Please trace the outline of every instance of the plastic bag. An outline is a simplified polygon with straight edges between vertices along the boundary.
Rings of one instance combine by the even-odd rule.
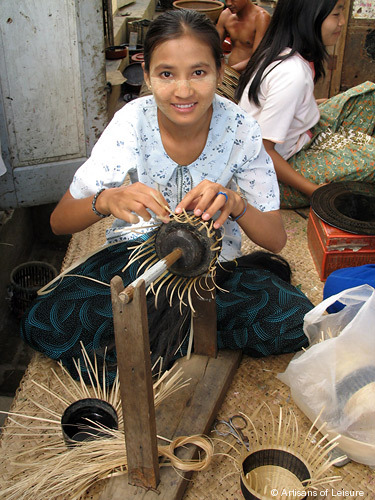
[[[304,319],[304,331],[309,339],[309,348],[292,359],[284,373],[278,374],[278,378],[290,387],[292,397],[301,410],[313,421],[320,415],[319,423],[326,422],[329,435],[340,434],[339,446],[351,459],[371,466],[375,466],[375,289],[367,284],[341,291],[341,292],[326,299],[308,313]],[[325,314],[326,309],[337,300],[346,305],[343,309],[333,314]]]

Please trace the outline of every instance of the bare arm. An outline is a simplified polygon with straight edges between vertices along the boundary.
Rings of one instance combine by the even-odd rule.
[[[224,10],[220,15],[216,25],[216,28],[218,32],[220,37],[221,43],[223,43],[227,33],[225,26],[225,25],[228,15],[227,10],[229,9],[224,9]]]
[[[246,68],[247,64],[250,59],[250,57],[233,65],[231,67],[235,70],[239,72],[241,72]]]
[[[262,10],[260,10],[256,18],[256,25],[254,42],[252,50],[253,54],[254,53],[261,41],[270,23],[271,17],[266,11]]]
[[[275,144],[271,141],[264,139],[263,142],[266,150],[273,162],[278,180],[283,183],[294,188],[310,197],[319,186],[319,185],[313,183],[307,179],[293,168],[275,149]]]
[[[245,213],[238,221],[238,223],[248,237],[258,245],[270,251],[276,253],[282,250],[286,242],[286,235],[281,216],[278,210],[266,212],[262,212],[244,201],[238,193],[224,187],[219,184],[204,180],[186,195],[176,208],[176,213],[180,213],[183,208],[193,210],[196,216],[202,216],[202,220],[210,220],[216,213],[220,211],[220,215],[215,222],[214,227],[218,228],[225,222],[229,215],[233,217],[240,215],[243,211],[246,203],[247,208]],[[225,196],[217,194],[224,191],[229,199],[227,201]]]
[[[97,199],[96,206],[97,211],[105,215],[113,214],[116,217],[131,223],[139,222],[138,215],[146,221],[150,220],[151,216],[147,209],[151,210],[161,219],[166,222],[169,220],[168,213],[163,207],[168,204],[160,192],[141,183],[136,183],[130,185],[107,189],[100,194]],[[68,190],[64,195],[52,213],[50,221],[52,230],[55,234],[71,234],[85,229],[101,219],[95,214],[92,209],[92,203],[94,195],[81,199],[74,199]]]
[[[249,204],[247,204],[247,210],[244,216],[239,219],[238,223],[247,236],[256,244],[274,253],[280,252],[286,244],[287,238],[280,211],[278,210],[263,212],[260,211]]]

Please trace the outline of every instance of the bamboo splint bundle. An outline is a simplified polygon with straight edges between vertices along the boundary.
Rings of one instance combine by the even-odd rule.
[[[113,475],[125,474],[127,470],[127,462],[118,376],[110,389],[107,387],[105,366],[101,374],[96,364],[90,360],[83,348],[85,364],[90,367],[91,385],[86,385],[82,376],[80,366],[77,362],[78,381],[74,379],[60,363],[60,370],[51,369],[51,380],[53,384],[41,384],[33,380],[35,391],[29,399],[34,407],[29,413],[9,412],[7,430],[24,442],[22,450],[3,449],[2,463],[3,469],[0,485],[2,500],[44,500],[48,498],[67,498],[77,500],[83,497],[87,489],[93,485]],[[71,447],[67,447],[61,431],[61,416],[68,405],[77,400],[94,397],[106,401],[114,407],[119,417],[119,430],[112,429],[87,421],[87,428],[94,432],[99,426],[103,436],[81,442]],[[210,440],[202,436],[182,436],[172,441],[159,436],[160,440],[169,441],[167,446],[158,446],[159,456],[164,458],[162,466],[170,466],[185,471],[205,469],[212,460],[213,448]],[[189,380],[184,380],[181,371],[172,369],[157,379],[154,384],[154,396],[155,406],[175,392],[189,384]],[[175,455],[175,449],[189,443],[195,445],[202,451],[198,460],[183,461]],[[50,385],[56,387],[51,390]]]

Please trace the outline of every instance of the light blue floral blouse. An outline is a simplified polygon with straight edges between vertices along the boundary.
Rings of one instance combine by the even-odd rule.
[[[139,98],[130,102],[117,112],[93,149],[90,158],[77,170],[69,190],[73,197],[78,199],[90,196],[103,187],[108,188],[122,186],[128,173],[132,182],[141,182],[158,190],[162,193],[172,210],[188,191],[205,179],[215,182],[234,190],[238,187],[250,204],[262,211],[275,210],[279,208],[279,190],[273,163],[263,147],[260,129],[256,121],[232,102],[215,94],[211,123],[205,148],[197,160],[186,166],[177,165],[165,152],[161,139],[157,116],[157,109],[154,98],[149,96]],[[240,256],[241,240],[240,228],[237,223],[227,220],[223,226],[224,232],[223,246],[221,260],[231,260]],[[135,226],[148,226],[154,221],[142,222],[137,225],[131,225],[117,218],[112,227],[107,230],[107,242],[113,243],[138,237],[140,229]],[[148,231],[147,227],[141,231]]]

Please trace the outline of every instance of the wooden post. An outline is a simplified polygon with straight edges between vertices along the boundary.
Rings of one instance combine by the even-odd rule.
[[[217,344],[217,319],[216,312],[215,289],[213,286],[211,278],[207,278],[207,288],[213,288],[212,292],[197,286],[199,294],[194,294],[193,299],[193,306],[195,310],[193,314],[194,351],[195,354],[205,355],[211,357],[216,358],[218,353]]]
[[[346,39],[348,26],[350,17],[350,14],[352,11],[353,0],[349,0],[351,1],[345,2],[344,11],[345,23],[342,29],[340,37],[337,43],[334,48],[335,52],[334,58],[336,62],[334,70],[332,72],[332,79],[331,77],[329,96],[330,97],[337,95],[340,91],[341,83],[341,79],[344,55],[346,43]]]
[[[115,337],[124,425],[129,483],[135,486],[139,486],[149,489],[156,489],[160,479],[156,431],[156,427],[150,352],[145,285],[143,279],[134,287],[133,300],[126,304],[124,298],[120,293],[124,290],[122,279],[116,275],[111,281],[111,291]]]

